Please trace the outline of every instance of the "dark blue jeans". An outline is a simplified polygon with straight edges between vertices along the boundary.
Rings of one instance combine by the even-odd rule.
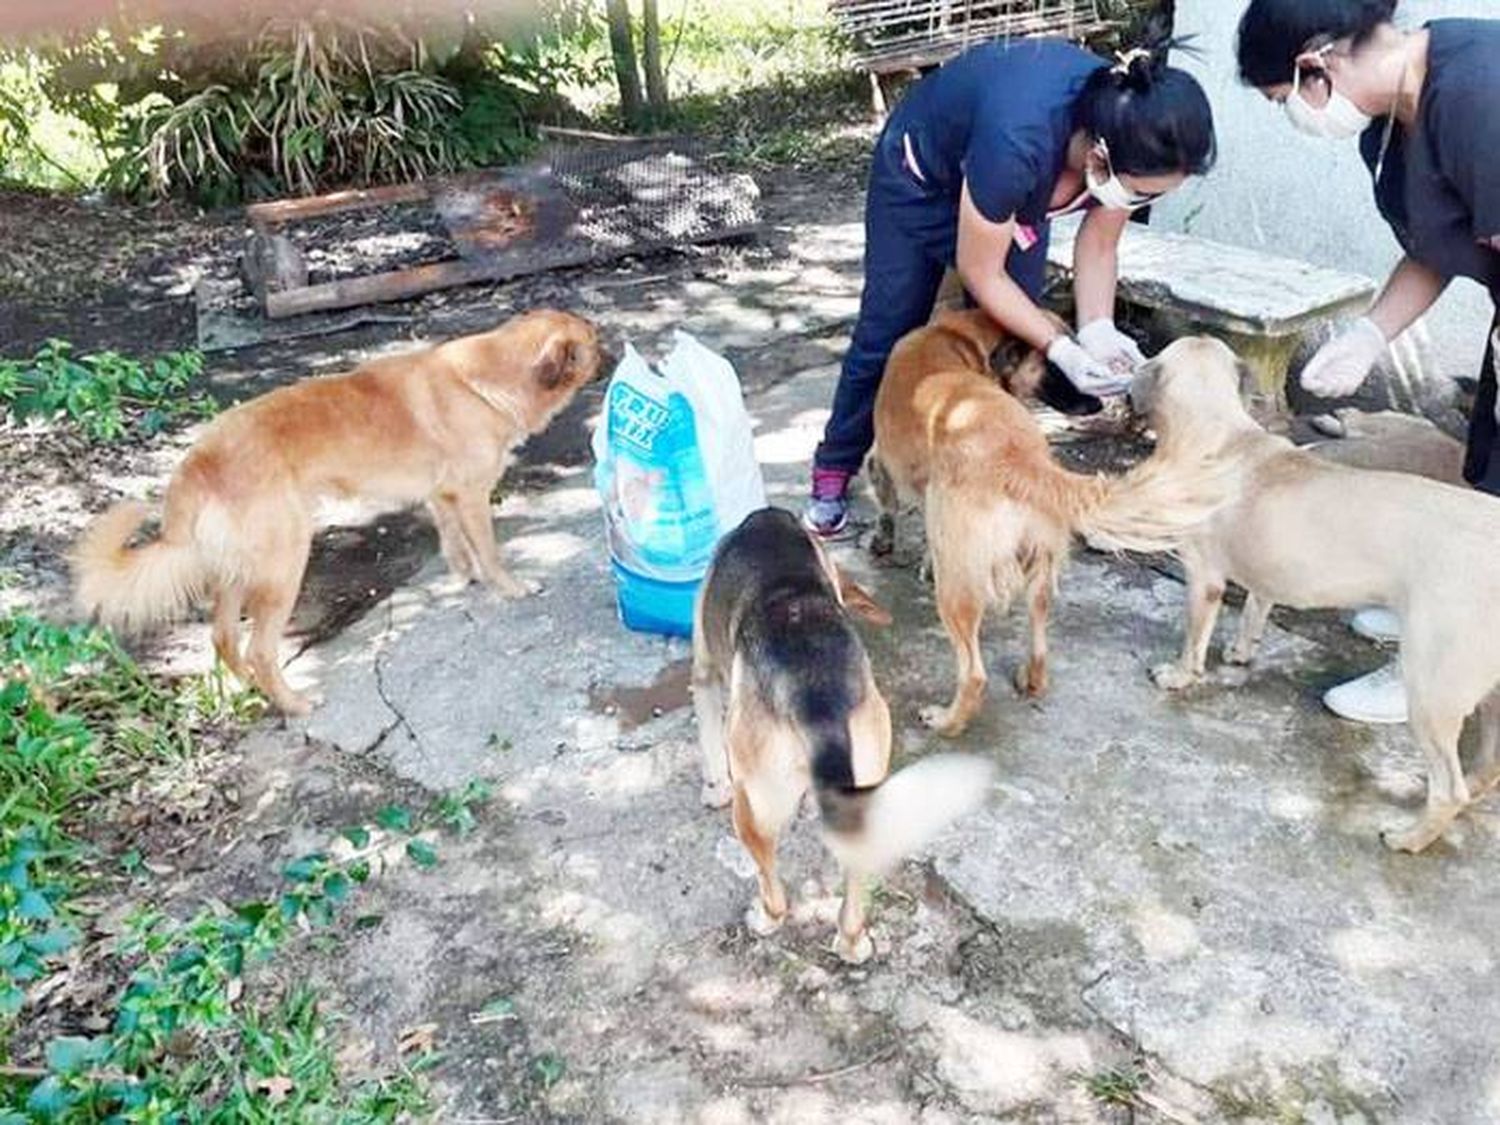
[[[1496,454],[1497,436],[1500,426],[1496,418],[1497,388],[1496,355],[1493,341],[1496,330],[1500,328],[1500,306],[1497,306],[1497,313],[1492,325],[1480,376],[1477,396],[1470,419],[1464,474],[1466,480],[1478,489],[1500,497],[1500,457]]]
[[[814,459],[815,467],[858,472],[874,440],[873,405],[889,354],[900,338],[928,321],[945,269],[955,260],[958,198],[933,194],[916,181],[900,160],[900,135],[880,139],[872,166],[867,195],[865,227],[864,285],[858,318],[835,392],[831,415]],[[1006,272],[1036,301],[1043,291],[1049,230],[1045,225],[1037,229],[1039,240],[1028,251],[1014,245],[1006,261]]]

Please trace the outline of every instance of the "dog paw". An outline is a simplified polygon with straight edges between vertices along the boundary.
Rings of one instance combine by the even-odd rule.
[[[1381,833],[1382,842],[1393,850],[1414,854],[1420,853],[1439,839],[1457,816],[1458,807],[1430,809],[1410,828],[1399,832],[1388,830]]]
[[[752,934],[758,937],[765,937],[773,934],[780,929],[785,919],[784,913],[781,917],[773,917],[766,909],[762,901],[758,898],[747,910],[744,916],[744,920],[747,928]]]
[[[705,806],[712,809],[721,809],[727,807],[732,801],[732,789],[728,782],[711,783],[705,782],[700,791],[700,799]]]
[[[1046,695],[1049,686],[1047,672],[1045,667],[1037,669],[1028,664],[1023,664],[1017,667],[1013,679],[1015,688],[1020,695],[1029,699],[1039,699]]]
[[[1222,658],[1225,663],[1240,666],[1248,666],[1253,662],[1256,649],[1254,644],[1235,641],[1223,650]]]
[[[946,738],[955,738],[961,735],[966,725],[964,722],[953,716],[949,707],[938,705],[930,705],[919,709],[918,720],[925,727]]]
[[[1466,777],[1466,785],[1472,801],[1486,794],[1500,784],[1500,765],[1484,771],[1478,771]]]
[[[297,694],[277,696],[272,700],[277,709],[287,718],[303,718],[309,715],[314,709],[315,705],[314,701],[305,695]]]
[[[517,578],[513,576],[507,575],[494,581],[493,588],[500,597],[508,600],[529,597],[540,593],[543,588],[541,583],[535,580]]]
[[[1199,679],[1195,674],[1185,670],[1176,662],[1159,664],[1151,670],[1151,679],[1158,688],[1165,691],[1179,691],[1191,686]]]
[[[867,962],[875,953],[875,946],[867,931],[862,930],[852,941],[842,934],[836,935],[831,950],[846,964],[857,965]]]

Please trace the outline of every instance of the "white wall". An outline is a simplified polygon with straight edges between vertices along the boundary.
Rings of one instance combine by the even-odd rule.
[[[1400,256],[1399,247],[1375,208],[1369,175],[1353,141],[1335,142],[1305,137],[1290,126],[1282,110],[1238,82],[1234,53],[1235,33],[1244,0],[1177,0],[1176,34],[1195,35],[1202,59],[1180,54],[1173,61],[1196,75],[1205,87],[1215,113],[1221,155],[1210,175],[1185,187],[1153,212],[1153,224],[1213,239],[1261,249],[1365,274],[1382,282]],[[1436,373],[1448,377],[1477,374],[1493,309],[1487,294],[1479,285],[1460,278],[1416,329],[1414,344]],[[1397,12],[1398,26],[1415,27],[1434,17],[1500,17],[1500,0],[1404,0]]]

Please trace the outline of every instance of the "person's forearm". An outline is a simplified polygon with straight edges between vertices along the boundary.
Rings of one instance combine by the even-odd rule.
[[[1098,320],[1113,320],[1118,269],[1117,232],[1104,230],[1099,224],[1085,221],[1081,226],[1074,244],[1074,294],[1077,312],[1076,323],[1080,327]]]
[[[1447,286],[1448,279],[1435,271],[1407,256],[1396,267],[1367,315],[1380,330],[1387,340],[1394,340],[1432,306]]]
[[[990,263],[988,268],[959,261],[958,268],[968,293],[984,312],[1014,336],[1044,352],[1058,336],[1066,334],[1056,320],[1046,314],[1008,274]]]

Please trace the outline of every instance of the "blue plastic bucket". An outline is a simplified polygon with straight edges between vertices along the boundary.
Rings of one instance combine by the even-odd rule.
[[[620,617],[626,627],[635,631],[683,637],[691,637],[695,601],[702,579],[680,582],[666,581],[645,576],[627,569],[617,560],[611,559],[611,568],[615,579]]]

